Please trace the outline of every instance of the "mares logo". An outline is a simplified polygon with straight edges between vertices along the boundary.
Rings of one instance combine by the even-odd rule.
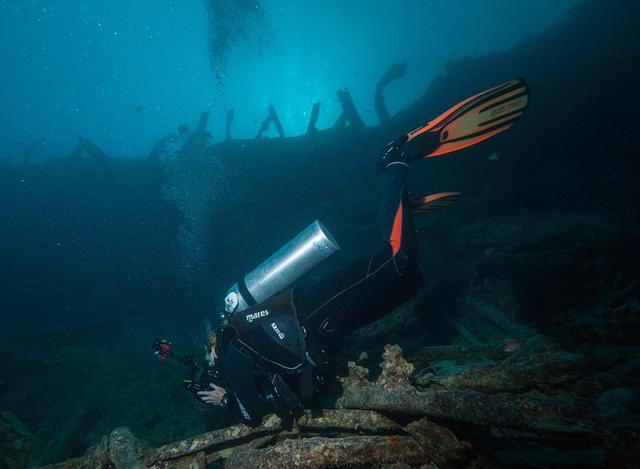
[[[263,310],[255,313],[247,314],[245,317],[247,322],[251,323],[253,320],[270,315],[268,310]]]
[[[271,326],[274,330],[280,339],[280,340],[284,339],[285,335],[280,331],[275,322],[271,324]]]

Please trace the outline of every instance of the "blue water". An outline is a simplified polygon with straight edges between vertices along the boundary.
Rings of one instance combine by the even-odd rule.
[[[0,131],[0,143],[11,158],[20,158],[26,146],[37,137],[45,140],[38,150],[38,157],[54,157],[71,149],[77,133],[92,138],[112,156],[146,156],[154,142],[183,122],[191,123],[201,110],[209,110],[214,141],[223,138],[226,109],[235,108],[235,135],[253,138],[269,104],[276,105],[289,135],[303,133],[313,101],[322,101],[319,127],[329,127],[340,113],[334,90],[348,86],[368,125],[377,123],[371,99],[375,84],[392,62],[410,61],[405,81],[388,89],[389,108],[396,112],[416,100],[448,60],[469,56],[502,51],[566,18],[567,11],[577,0],[550,2],[467,1],[441,2],[406,1],[399,3],[383,1],[317,2],[274,1],[214,2],[241,10],[221,22],[232,39],[224,51],[224,82],[217,81],[207,45],[212,34],[206,1],[160,1],[146,0],[88,2],[80,1],[1,1],[0,40],[5,46],[0,69],[0,110],[3,116]]]

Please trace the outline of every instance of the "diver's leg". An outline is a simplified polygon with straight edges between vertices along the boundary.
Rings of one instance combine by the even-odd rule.
[[[384,178],[379,207],[379,220],[382,239],[391,247],[392,255],[414,260],[418,258],[418,247],[411,205],[409,201],[406,182],[408,169],[407,163],[401,161],[396,161],[387,165],[384,170]]]
[[[385,175],[380,206],[380,226],[385,246],[371,256],[332,275],[301,296],[301,312],[306,315],[306,325],[310,340],[320,344],[328,344],[353,330],[377,319],[402,304],[416,292],[422,280],[417,261],[418,250],[411,206],[407,197],[406,182],[409,161],[424,157],[431,157],[452,152],[477,144],[510,128],[524,112],[528,104],[529,88],[523,80],[514,80],[464,100],[427,124],[389,143],[380,160]],[[444,193],[424,198],[423,211],[450,203],[458,193]]]
[[[379,215],[381,232],[385,245],[369,257],[356,262],[326,277],[300,294],[296,302],[304,321],[310,348],[325,347],[356,330],[382,317],[401,305],[417,292],[422,282],[422,278],[417,261],[418,249],[412,213],[408,201],[406,186],[407,165],[403,163],[392,163],[385,168]]]

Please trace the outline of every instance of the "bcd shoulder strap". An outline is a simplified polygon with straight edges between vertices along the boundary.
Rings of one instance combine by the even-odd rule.
[[[260,304],[234,315],[229,319],[229,323],[236,333],[239,342],[255,355],[256,359],[263,361],[268,367],[272,365],[288,372],[299,371],[305,362],[306,352],[305,334],[300,326],[296,309],[293,299],[293,289],[290,288],[274,296]]]
[[[275,316],[287,315],[295,317],[296,321],[298,316],[295,304],[293,300],[293,288],[288,288],[259,304],[255,305],[244,311],[233,314],[229,319],[229,323],[236,332],[238,336],[240,336],[261,324],[270,320]]]

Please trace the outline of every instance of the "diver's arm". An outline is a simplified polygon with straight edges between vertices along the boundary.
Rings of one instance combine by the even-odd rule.
[[[211,389],[199,391],[197,393],[197,398],[206,404],[211,405],[226,406],[227,402],[227,393],[226,389],[212,382],[208,383],[208,384]],[[221,377],[221,371],[219,366],[221,361],[217,353],[215,346],[210,346],[207,360],[211,365],[217,369],[215,376],[217,377]]]

